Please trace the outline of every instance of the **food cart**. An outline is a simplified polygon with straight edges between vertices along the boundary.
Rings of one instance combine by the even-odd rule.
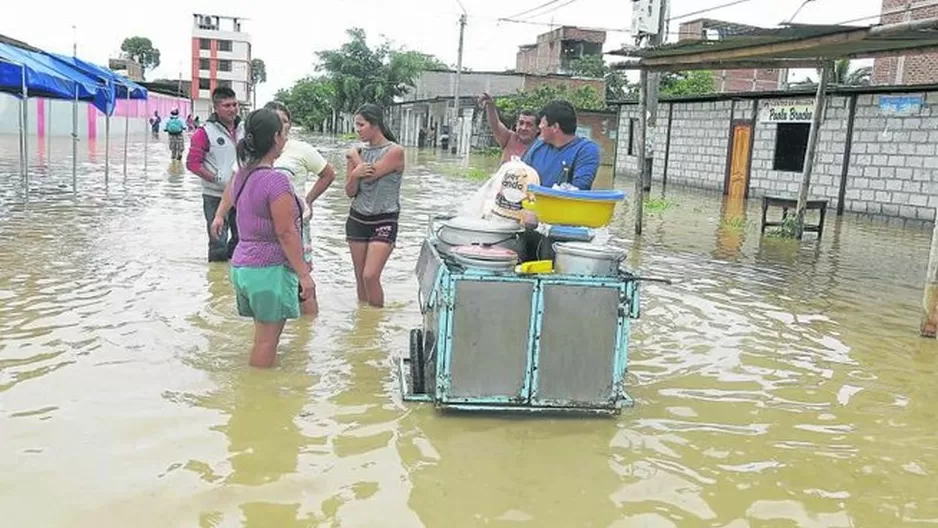
[[[474,265],[439,236],[443,230],[435,225],[449,220],[446,216],[433,219],[415,268],[422,325],[410,331],[410,353],[398,361],[400,388],[404,402],[430,402],[439,410],[591,413],[614,415],[633,403],[625,389],[631,321],[640,315],[639,290],[640,279],[621,265],[626,253],[584,243],[556,244],[555,266],[546,272],[522,271],[522,266]],[[516,247],[502,223],[487,235],[502,239],[483,244]],[[577,259],[578,255],[589,256],[590,251],[607,252],[606,259]]]

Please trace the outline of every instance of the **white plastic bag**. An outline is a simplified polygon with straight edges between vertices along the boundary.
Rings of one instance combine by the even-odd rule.
[[[481,218],[487,218],[497,217],[519,221],[523,221],[523,213],[522,202],[527,196],[527,189],[529,184],[540,184],[539,176],[533,168],[523,162],[517,157],[512,157],[511,160],[501,165],[498,170],[461,208],[459,215]]]

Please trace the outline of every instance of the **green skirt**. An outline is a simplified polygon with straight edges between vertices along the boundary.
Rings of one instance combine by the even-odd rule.
[[[262,267],[230,267],[230,278],[236,293],[237,307],[239,315],[252,318],[261,322],[275,322],[298,318],[300,314],[298,276],[289,266],[283,265]]]

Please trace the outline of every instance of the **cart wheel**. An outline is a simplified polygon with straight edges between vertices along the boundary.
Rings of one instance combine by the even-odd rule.
[[[410,368],[412,383],[413,394],[425,394],[424,364],[423,335],[421,329],[412,329],[410,335]]]

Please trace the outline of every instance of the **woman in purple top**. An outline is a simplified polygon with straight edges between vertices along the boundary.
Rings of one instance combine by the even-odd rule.
[[[250,360],[250,366],[268,368],[275,362],[278,342],[286,320],[299,318],[301,301],[313,294],[314,286],[303,257],[300,235],[301,206],[297,203],[291,182],[283,172],[272,168],[287,140],[279,117],[273,110],[259,109],[250,113],[245,122],[245,135],[236,147],[241,168],[233,179],[231,187],[240,239],[230,262],[230,277],[235,289],[239,315],[255,319],[255,334]]]

